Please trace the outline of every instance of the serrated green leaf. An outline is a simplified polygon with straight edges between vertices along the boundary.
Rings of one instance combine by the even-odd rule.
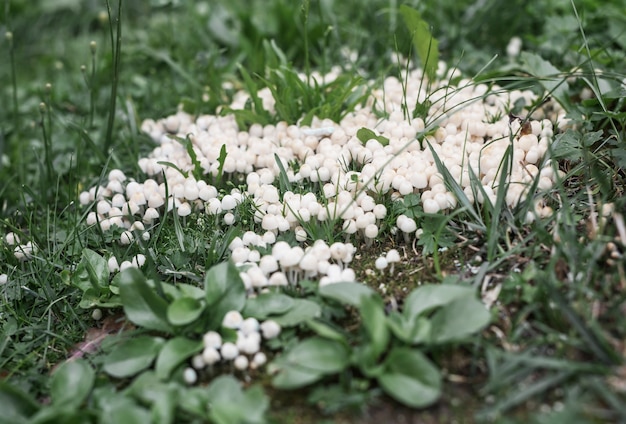
[[[158,378],[162,380],[167,379],[175,368],[189,358],[200,351],[202,347],[202,341],[188,339],[184,337],[177,337],[167,341],[161,349],[158,355],[155,366],[155,371]]]
[[[52,404],[74,409],[80,408],[80,406],[90,394],[95,378],[95,373],[91,366],[85,361],[81,359],[77,359],[63,364],[55,371],[50,380],[50,393],[52,400]]]
[[[127,340],[116,346],[114,350],[105,357],[104,362],[104,371],[112,376],[120,378],[129,377],[149,367],[152,363],[165,342],[162,338],[146,336],[140,336],[136,338]]]

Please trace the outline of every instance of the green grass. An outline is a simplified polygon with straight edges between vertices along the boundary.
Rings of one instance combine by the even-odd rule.
[[[182,368],[172,365],[171,378],[155,382],[147,371],[138,378],[114,378],[105,372],[110,356],[129,334],[140,333],[160,348],[160,337],[197,339],[202,332],[192,323],[157,331],[134,319],[121,326],[118,321],[134,309],[119,291],[132,289],[102,271],[102,261],[114,256],[121,262],[145,254],[147,287],[169,303],[188,285],[203,288],[206,273],[229,258],[228,243],[250,230],[262,231],[251,197],[232,210],[236,223],[226,226],[220,217],[197,212],[182,218],[172,211],[146,227],[152,238],[120,246],[121,228],[105,231],[85,223],[95,204],[80,206],[79,192],[106,182],[109,171],[116,168],[140,182],[146,179],[137,162],[156,146],[140,128],[142,120],[166,118],[180,108],[193,115],[235,113],[241,130],[256,124],[310,124],[314,116],[339,121],[391,75],[402,79],[404,69],[394,64],[399,55],[421,54],[405,25],[399,2],[375,0],[361,2],[221,1],[96,2],[6,0],[0,8],[0,78],[0,181],[0,234],[14,233],[35,246],[30,260],[17,259],[12,245],[0,241],[0,272],[9,280],[0,286],[0,402],[8,402],[25,415],[60,400],[71,376],[94,382],[66,409],[48,407],[49,421],[70,417],[86,423],[114,409],[145,418],[154,402],[144,387],[158,387],[152,395],[206,401],[195,389],[182,385]],[[371,245],[345,233],[340,220],[301,222],[308,241],[352,241],[360,250],[351,263],[359,281],[381,292],[386,312],[403,305],[407,294],[423,284],[443,282],[473,286],[483,299],[497,296],[491,307],[491,323],[482,332],[454,343],[419,348],[443,371],[443,394],[434,407],[414,413],[426,422],[445,420],[516,422],[618,422],[626,420],[624,388],[625,288],[623,219],[626,154],[624,150],[626,37],[626,14],[620,1],[488,2],[432,1],[404,3],[417,10],[438,42],[439,58],[473,79],[469,87],[482,82],[493,90],[531,89],[539,99],[535,105],[512,105],[511,114],[520,115],[522,106],[540,111],[556,104],[540,102],[548,95],[560,104],[571,125],[556,131],[546,157],[558,181],[554,186],[512,207],[506,206],[507,174],[514,164],[511,148],[503,157],[495,202],[474,203],[439,159],[436,166],[459,204],[453,212],[425,214],[417,193],[395,202],[388,194],[370,193],[389,210]],[[250,376],[269,396],[254,388],[241,391],[235,383],[202,373],[203,385],[213,384],[212,402],[227,405],[216,393],[220,388],[260,412],[267,408],[270,422],[354,422],[398,404],[382,394],[372,365],[344,368],[307,390],[288,393],[271,388],[271,376],[260,370]],[[360,308],[377,309],[370,304],[346,310],[318,294],[315,283],[305,282],[285,293],[322,313],[324,329],[298,324],[270,343],[271,357],[288,351],[314,333],[338,331],[353,346],[383,345]],[[216,185],[220,196],[248,186],[244,174],[220,170],[208,176],[197,161],[188,173]],[[280,194],[313,192],[323,197],[323,183],[288,181],[302,163],[278,161],[281,175],[275,182]],[[85,354],[86,362],[50,376],[91,332],[107,336],[98,352]],[[171,422],[201,422],[208,419],[182,400],[180,409],[152,406],[153,414],[176,414]],[[423,232],[419,241],[391,231],[401,213],[414,218]],[[394,273],[376,271],[374,260],[393,247],[404,256]],[[240,88],[252,94],[244,109],[234,112],[227,108]],[[523,38],[522,56],[506,57],[506,46],[513,35]],[[341,76],[329,84],[312,77],[314,71],[326,72],[338,65]],[[275,113],[264,109],[259,94],[267,86],[276,99]],[[78,306],[109,303],[103,323],[91,319],[92,309]],[[418,136],[426,151],[438,124],[432,120]],[[426,103],[405,105],[405,117],[426,117]],[[536,200],[555,211],[542,218],[535,211]],[[365,164],[353,158],[342,166],[359,172]],[[474,180],[471,197],[485,196],[484,187]],[[215,317],[202,308],[202,323],[213,326]],[[278,236],[295,246],[297,237],[289,231]],[[84,259],[87,248],[103,259]],[[540,183],[537,177],[528,183],[532,194]],[[324,395],[325,384],[342,400]],[[612,204],[613,213],[601,214],[605,204]],[[307,76],[308,84],[297,78],[299,71]]]

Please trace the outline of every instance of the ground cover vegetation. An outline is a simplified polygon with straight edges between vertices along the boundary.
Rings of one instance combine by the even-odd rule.
[[[626,308],[624,164],[626,11],[621,1],[473,2],[321,1],[5,1],[0,12],[1,33],[0,184],[0,422],[578,422],[626,421],[624,348]]]

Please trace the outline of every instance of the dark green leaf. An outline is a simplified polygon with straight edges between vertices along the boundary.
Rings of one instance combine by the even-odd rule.
[[[115,377],[122,378],[134,375],[150,366],[154,360],[164,343],[164,339],[155,337],[144,336],[140,336],[136,338],[127,340],[115,347],[113,351],[104,358],[104,371]]]
[[[428,284],[419,287],[411,292],[405,300],[403,313],[408,320],[414,320],[420,315],[437,307],[445,305],[459,298],[471,298],[475,297],[475,289],[472,287],[448,284],[434,285],[436,284]]]
[[[399,9],[401,15],[407,28],[411,35],[413,45],[418,55],[422,62],[426,75],[432,80],[436,77],[436,73],[438,66],[439,57],[438,42],[431,34],[429,26],[427,22],[423,20],[419,12],[411,7],[402,4]]]
[[[280,371],[273,380],[273,385],[278,388],[285,389],[301,387],[319,379],[324,375],[340,372],[348,365],[349,355],[347,347],[342,343],[318,337],[313,337],[300,343],[276,359],[272,364],[272,369]]]
[[[318,335],[324,338],[337,341],[342,343],[347,344],[346,336],[341,332],[334,328],[330,325],[321,321],[312,319],[306,322],[307,326]]]
[[[120,291],[120,295],[125,312],[129,320],[136,324],[149,329],[167,332],[171,332],[172,329],[167,319],[167,303],[163,298],[159,297],[151,287],[149,287],[142,272],[135,268],[129,268],[119,274],[118,282]]]
[[[341,303],[353,306],[358,306],[360,302],[361,297],[374,295],[375,293],[372,289],[362,283],[352,282],[341,282],[326,285],[319,288],[319,293],[321,296],[333,299]]]
[[[206,390],[207,395],[210,401],[210,415],[211,421],[218,424],[245,423],[255,424],[265,422],[264,416],[269,404],[269,402],[261,387],[254,386],[247,390],[243,391],[239,382],[231,376],[220,376],[212,381],[212,382]]]
[[[59,405],[65,407],[76,409],[82,404],[90,393],[95,379],[95,373],[91,366],[85,361],[81,359],[77,359],[63,364],[59,367],[51,377],[50,386],[50,393],[53,405]]]
[[[378,377],[378,381],[385,392],[398,401],[410,407],[421,408],[431,405],[437,401],[441,394],[441,374],[428,358],[416,350],[404,347],[398,347],[391,351],[385,362],[386,372]]]
[[[262,293],[255,297],[249,298],[246,302],[245,307],[243,311],[243,315],[260,319],[265,319],[270,316],[284,314],[294,306],[294,299],[284,294],[280,293],[268,292],[270,293]]]
[[[206,295],[205,299],[211,313],[212,322],[217,325],[221,324],[222,319],[227,312],[233,310],[241,311],[245,304],[246,300],[245,287],[237,268],[231,261],[227,261],[214,266],[207,271],[204,284]]]
[[[387,317],[388,326],[396,337],[406,343],[411,344],[417,344],[425,342],[429,339],[431,329],[430,320],[424,317],[418,317],[414,319],[409,319],[404,315],[397,312],[393,312]]]
[[[389,341],[389,330],[387,326],[387,322],[384,309],[384,305],[380,296],[376,295],[366,296],[361,297],[361,301],[359,306],[359,310],[362,322],[371,344],[373,356],[377,357],[382,353],[386,351]]]
[[[168,306],[167,315],[169,321],[172,325],[179,326],[188,324],[196,320],[202,313],[204,309],[204,305],[198,300],[188,297],[182,297],[175,300]]]
[[[358,130],[356,135],[359,140],[364,144],[368,142],[369,140],[373,139],[379,142],[383,146],[387,146],[389,143],[389,139],[383,136],[378,135],[373,131],[369,129],[363,127]]]
[[[118,424],[122,423],[127,424],[144,424],[152,422],[150,412],[146,409],[136,404],[132,400],[121,395],[119,395],[107,400],[107,401],[103,406],[98,422],[102,424]]]
[[[202,347],[202,342],[199,340],[192,340],[182,337],[177,337],[167,341],[160,351],[155,366],[155,370],[157,377],[163,380],[168,378],[173,370],[179,365],[187,359],[200,351]]]
[[[35,400],[25,393],[11,385],[5,379],[0,379],[0,409],[3,420],[4,419],[9,423],[20,423],[27,422],[27,419],[38,411],[39,406]]]
[[[293,305],[284,315],[272,316],[271,318],[282,327],[289,327],[297,325],[311,319],[319,317],[321,314],[321,308],[319,304],[310,300],[304,299],[293,299]]]
[[[434,314],[431,321],[431,343],[442,343],[463,338],[481,330],[490,322],[490,315],[484,304],[473,296],[459,298],[443,307]]]

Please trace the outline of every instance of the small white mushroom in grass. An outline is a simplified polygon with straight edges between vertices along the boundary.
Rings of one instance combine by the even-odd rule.
[[[149,224],[158,219],[159,218],[159,214],[157,210],[152,207],[148,207],[145,212],[142,219],[144,223]]]
[[[183,217],[189,216],[191,213],[191,207],[188,202],[183,202],[178,206],[177,211],[178,216]]]
[[[201,355],[203,360],[205,364],[211,366],[220,361],[221,357],[220,353],[217,348],[213,347],[205,347]]]
[[[272,320],[267,320],[260,324],[261,332],[264,338],[269,340],[275,338],[279,335],[281,331],[281,327],[276,321]]]
[[[220,334],[218,332],[214,331],[209,331],[203,335],[203,346],[206,347],[212,347],[216,349],[220,348],[222,344],[222,338]]]
[[[3,285],[7,283],[8,281],[8,275],[3,273],[4,274],[0,274],[0,285]]]
[[[142,254],[137,254],[137,255],[133,257],[131,262],[134,267],[139,268],[143,267],[146,261],[146,256]]]
[[[201,370],[202,369],[207,365],[204,360],[202,354],[197,354],[192,357],[191,362],[192,367],[197,370]]]
[[[222,324],[223,327],[233,329],[239,329],[243,322],[243,318],[240,312],[235,310],[233,310],[226,313],[223,319]]]
[[[92,315],[91,315],[93,320],[98,321],[102,319],[103,315],[102,310],[98,308],[97,308],[92,311]]]
[[[384,273],[384,271],[387,267],[388,266],[388,262],[386,258],[381,256],[376,259],[375,264],[376,269],[377,269],[383,273]]]
[[[377,225],[373,224],[370,224],[365,227],[364,232],[366,246],[369,247],[371,246],[374,239],[378,236],[378,232],[379,230]]]
[[[127,261],[123,261],[120,265],[120,272],[133,267],[132,263],[130,261],[126,260]]]
[[[5,240],[8,245],[13,246],[20,243],[21,241],[19,236],[13,232],[10,232],[5,235]]]
[[[233,225],[235,221],[235,217],[233,213],[229,212],[225,214],[223,218],[224,223],[229,226]]]
[[[133,242],[134,238],[133,233],[130,231],[124,231],[120,236],[120,244],[125,245],[129,245]]]
[[[267,356],[262,352],[257,352],[250,363],[250,368],[254,370],[259,368],[266,364],[267,362]]]
[[[243,355],[238,355],[234,360],[234,366],[237,370],[242,371],[246,370],[248,368],[249,362],[248,358],[247,357]]]
[[[113,256],[109,258],[107,262],[109,271],[110,273],[114,273],[120,270],[120,266],[119,265],[116,257]]]
[[[242,333],[244,336],[248,336],[259,331],[259,323],[257,319],[252,317],[251,317],[244,319],[239,328]]]
[[[239,351],[237,347],[234,343],[230,342],[227,342],[222,345],[220,349],[221,357],[225,360],[227,361],[235,359],[239,354]]]
[[[191,385],[195,384],[196,383],[198,378],[197,373],[195,369],[190,367],[187,367],[183,372],[183,378],[186,384]]]
[[[289,283],[287,277],[284,272],[275,272],[269,277],[268,281],[269,285],[274,287],[287,286]]]
[[[385,258],[390,267],[389,273],[393,275],[394,269],[394,264],[400,262],[400,257],[399,253],[396,249],[392,249],[387,252]]]

